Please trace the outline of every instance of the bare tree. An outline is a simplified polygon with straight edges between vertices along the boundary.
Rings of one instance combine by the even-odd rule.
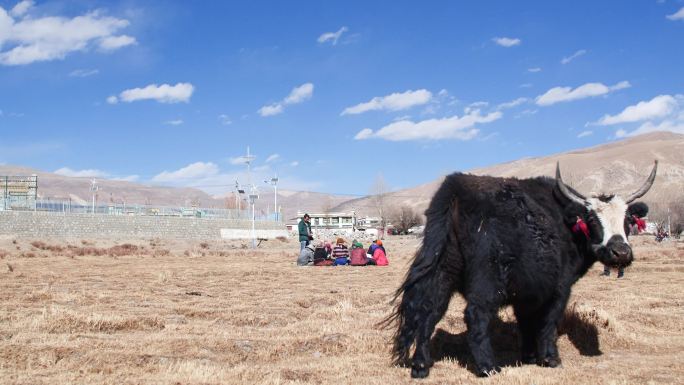
[[[422,217],[411,207],[404,205],[396,212],[389,216],[397,231],[402,234],[406,234],[409,228],[422,224]]]
[[[371,187],[371,201],[373,205],[376,209],[378,215],[380,219],[380,229],[382,233],[380,236],[381,239],[384,238],[385,229],[386,225],[387,207],[387,195],[389,190],[381,172],[376,177],[375,181]]]

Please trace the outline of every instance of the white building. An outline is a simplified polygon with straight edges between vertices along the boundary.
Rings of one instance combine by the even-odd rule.
[[[356,230],[356,220],[355,213],[333,212],[329,213],[308,213],[311,218],[311,230],[330,229],[340,229],[352,231]],[[297,217],[292,219],[296,221],[297,226],[303,218],[304,212],[298,212]]]

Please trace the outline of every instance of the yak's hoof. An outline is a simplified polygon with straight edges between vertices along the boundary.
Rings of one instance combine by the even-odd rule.
[[[558,357],[546,357],[543,359],[538,361],[537,363],[539,366],[546,367],[554,368],[558,367],[562,367],[561,359]]]
[[[424,363],[420,363],[418,364],[414,363],[411,370],[411,377],[414,378],[426,378],[429,374],[430,367]]]
[[[500,372],[501,368],[498,366],[487,366],[479,368],[478,369],[476,373],[478,377],[489,377],[494,375]]]
[[[522,364],[535,364],[536,362],[536,357],[534,353],[530,354],[524,355],[521,357],[521,360]]]

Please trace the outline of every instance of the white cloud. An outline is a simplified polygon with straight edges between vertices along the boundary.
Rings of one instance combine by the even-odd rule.
[[[181,119],[177,119],[175,120],[171,120],[164,122],[164,124],[177,126],[180,125],[181,125],[185,122]]]
[[[534,67],[532,68],[528,68],[528,72],[535,73],[540,72],[543,70],[539,67]]]
[[[175,182],[190,179],[204,178],[218,174],[219,170],[218,166],[211,162],[196,162],[174,171],[164,171],[160,173],[152,178],[152,182]]]
[[[336,45],[338,41],[342,34],[348,31],[348,29],[345,25],[338,30],[339,31],[333,32],[327,32],[320,35],[317,40],[320,43],[324,43],[327,41],[331,41],[332,45]]]
[[[266,157],[268,158],[264,161],[267,163],[269,163],[278,160],[280,157],[280,155],[276,153]]]
[[[95,75],[99,73],[99,69],[76,69],[69,73],[70,78],[71,77],[87,77]]]
[[[228,125],[232,124],[232,121],[228,115],[222,114],[217,117],[222,125]]]
[[[583,131],[577,135],[577,138],[581,138],[589,136],[593,134],[593,131],[587,130],[585,131]]]
[[[137,44],[136,38],[126,35],[120,35],[118,36],[109,36],[104,38],[100,40],[99,46],[102,50],[107,51],[112,51],[129,45],[133,45]]]
[[[464,113],[468,114],[473,111],[479,110],[483,108],[485,108],[489,106],[489,102],[483,101],[479,101],[471,103],[464,108]]]
[[[135,43],[135,38],[124,35],[116,35],[120,30],[125,28],[130,24],[127,20],[103,15],[99,10],[71,18],[54,15],[47,15],[39,17],[25,16],[31,6],[32,2],[20,2],[8,13],[4,8],[0,7],[0,50],[0,64],[9,66],[16,65],[25,65],[41,61],[48,61],[64,59],[68,54],[79,51],[87,51],[92,48],[97,48],[108,51],[114,50]]]
[[[530,83],[524,83],[519,86],[521,88],[530,88],[534,85]]]
[[[521,44],[521,40],[517,38],[501,37],[496,37],[492,39],[497,45],[509,48],[510,47],[516,46]]]
[[[681,7],[676,13],[669,15],[666,16],[667,19],[672,20],[684,20],[684,7]]]
[[[536,98],[536,104],[542,106],[547,106],[561,102],[565,102],[603,95],[607,94],[611,92],[631,87],[630,83],[626,81],[622,81],[612,86],[607,86],[601,83],[587,83],[574,89],[570,87],[554,87]]]
[[[561,61],[562,64],[567,64],[574,60],[575,59],[587,53],[587,51],[583,49],[577,51],[571,55],[567,57],[563,57]]]
[[[354,139],[359,140],[367,139],[373,136],[373,130],[369,128],[364,128],[355,135]]]
[[[133,182],[139,180],[139,175],[118,176],[114,176],[107,172],[100,170],[96,169],[92,169],[74,170],[68,167],[63,167],[59,169],[54,171],[54,174],[71,177],[81,177],[94,178],[107,179],[117,181],[126,181]]]
[[[119,181],[134,182],[138,181],[140,179],[139,175],[130,175],[126,176],[122,176],[120,177],[108,178],[111,180]]]
[[[375,97],[367,102],[358,104],[354,106],[345,108],[340,115],[356,114],[360,114],[368,111],[377,110],[397,111],[407,109],[419,105],[426,104],[432,100],[432,93],[429,91],[424,89],[420,89],[415,91],[409,90],[402,93],[392,93],[392,94],[380,97]]]
[[[627,136],[627,131],[623,129],[618,129],[615,133],[615,137],[618,138],[622,138]]]
[[[232,165],[245,165],[247,161],[247,157],[245,156],[239,156],[237,157],[233,157],[229,158],[229,163]]]
[[[680,116],[674,119],[666,120],[658,123],[650,122],[646,122],[633,131],[629,132],[623,129],[619,129],[615,132],[617,137],[632,136],[653,132],[662,131],[667,131],[675,133],[684,134],[684,112]]]
[[[596,124],[605,126],[610,125],[633,122],[657,119],[662,118],[671,114],[678,108],[678,103],[674,96],[668,95],[659,95],[648,101],[643,101],[631,106],[626,107],[622,112],[616,115],[604,115]]]
[[[277,115],[283,112],[284,110],[283,105],[281,104],[272,104],[274,105],[270,105],[262,106],[257,112],[263,117]]]
[[[527,109],[522,111],[514,117],[514,118],[518,119],[526,116],[530,116],[534,115],[539,111],[536,109]]]
[[[640,122],[639,126],[630,131],[626,128],[620,128],[615,132],[616,137],[620,137],[633,136],[646,133],[658,131],[667,131],[684,134],[684,95],[680,94],[674,95],[660,95],[655,97],[649,101],[643,101],[624,109],[620,114],[613,116],[607,115],[600,119],[598,123],[605,122],[603,125],[622,124],[627,126],[631,123]]]
[[[107,97],[107,103],[114,104],[119,100],[123,102],[132,102],[142,100],[155,100],[161,103],[168,103],[189,102],[194,90],[194,86],[189,83],[177,83],[176,85],[162,84],[163,85],[152,84],[142,88],[127,89],[121,92],[118,97],[114,96]]]
[[[460,140],[469,140],[475,137],[479,130],[473,127],[477,124],[489,123],[502,118],[502,113],[498,111],[490,113],[486,115],[482,115],[479,110],[474,110],[461,117],[457,116],[439,119],[432,119],[415,122],[409,120],[394,122],[381,128],[374,132],[367,128],[362,130],[356,135],[355,139],[379,138],[391,141],[424,140],[457,139]]]
[[[298,167],[300,163],[298,162],[300,161],[292,161],[290,164],[291,167]]]
[[[314,85],[311,83],[305,83],[300,86],[293,88],[287,97],[285,97],[282,101],[268,105],[262,106],[257,112],[263,117],[277,115],[283,112],[286,105],[299,104],[311,98],[314,90]]]
[[[499,110],[512,108],[520,105],[529,101],[529,99],[525,97],[521,97],[516,99],[509,102],[502,103],[497,106],[496,109]]]
[[[54,174],[71,177],[90,177],[105,178],[109,176],[107,172],[100,170],[94,169],[74,170],[67,167],[63,167],[54,171]]]
[[[30,8],[34,6],[34,2],[30,0],[23,0],[25,1],[21,1],[14,6],[10,11],[10,15],[14,17],[20,17],[27,13]]]
[[[295,87],[290,93],[284,100],[283,103],[287,105],[290,104],[297,104],[307,100],[311,98],[313,94],[314,86],[312,83],[306,83],[298,87]]]

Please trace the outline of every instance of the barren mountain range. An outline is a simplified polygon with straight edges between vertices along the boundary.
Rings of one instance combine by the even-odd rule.
[[[658,132],[626,139],[603,145],[537,158],[529,158],[468,171],[473,174],[523,178],[542,175],[554,176],[556,161],[560,162],[565,182],[586,194],[605,192],[628,193],[637,189],[648,175],[655,159],[659,161],[658,173],[653,189],[643,198],[648,204],[659,207],[682,201],[684,188],[684,135],[662,132]],[[217,198],[195,188],[178,188],[113,180],[99,179],[98,201],[134,204],[148,204],[170,206],[189,206],[196,202],[202,207],[224,208],[234,206],[234,199],[229,191],[226,198]],[[354,210],[360,216],[377,216],[377,209],[371,197],[353,199],[349,196],[310,192],[278,190],[278,204],[282,207],[285,220],[293,218],[298,210],[313,212],[328,211],[333,212]],[[91,178],[65,176],[18,166],[0,165],[0,175],[38,175],[39,195],[53,199],[70,199],[75,203],[87,204],[91,200],[90,184]],[[443,178],[412,188],[387,193],[383,204],[390,210],[406,205],[420,212],[424,211]],[[262,213],[273,209],[273,191],[264,186],[257,206]]]
[[[681,204],[684,197],[684,135],[665,132],[656,132],[626,139],[603,145],[543,157],[527,158],[483,168],[467,171],[472,174],[523,178],[546,175],[555,176],[556,161],[560,163],[564,181],[586,195],[594,193],[617,193],[628,194],[638,189],[650,173],[654,160],[659,160],[658,173],[653,187],[643,199],[654,208],[661,207],[678,202]],[[390,209],[405,206],[409,206],[422,213],[427,207],[432,196],[443,180],[441,179],[416,187],[388,193],[383,204]],[[335,212],[355,210],[362,215],[367,214],[376,215],[377,211],[376,206],[370,196],[345,202],[334,208]]]
[[[195,188],[182,188],[136,183],[132,182],[97,178],[98,191],[97,196],[97,204],[106,204],[110,202],[129,205],[144,205],[182,207],[189,207],[194,204],[200,207],[213,208],[235,208],[234,194],[231,186],[226,187],[227,192],[224,197],[217,197]],[[5,165],[0,165],[0,176],[11,175],[29,176],[34,174],[38,176],[38,193],[40,198],[54,200],[71,200],[74,204],[89,205],[92,199],[91,185],[92,177],[70,177],[21,166]],[[350,196],[311,192],[292,191],[279,189],[278,194],[278,204],[282,209],[286,220],[294,217],[298,209],[312,211],[320,211],[337,205],[350,199]],[[272,212],[275,203],[273,190],[265,185],[260,191],[260,198],[257,202],[257,210],[262,213]],[[240,206],[245,209],[247,204],[243,201]]]

